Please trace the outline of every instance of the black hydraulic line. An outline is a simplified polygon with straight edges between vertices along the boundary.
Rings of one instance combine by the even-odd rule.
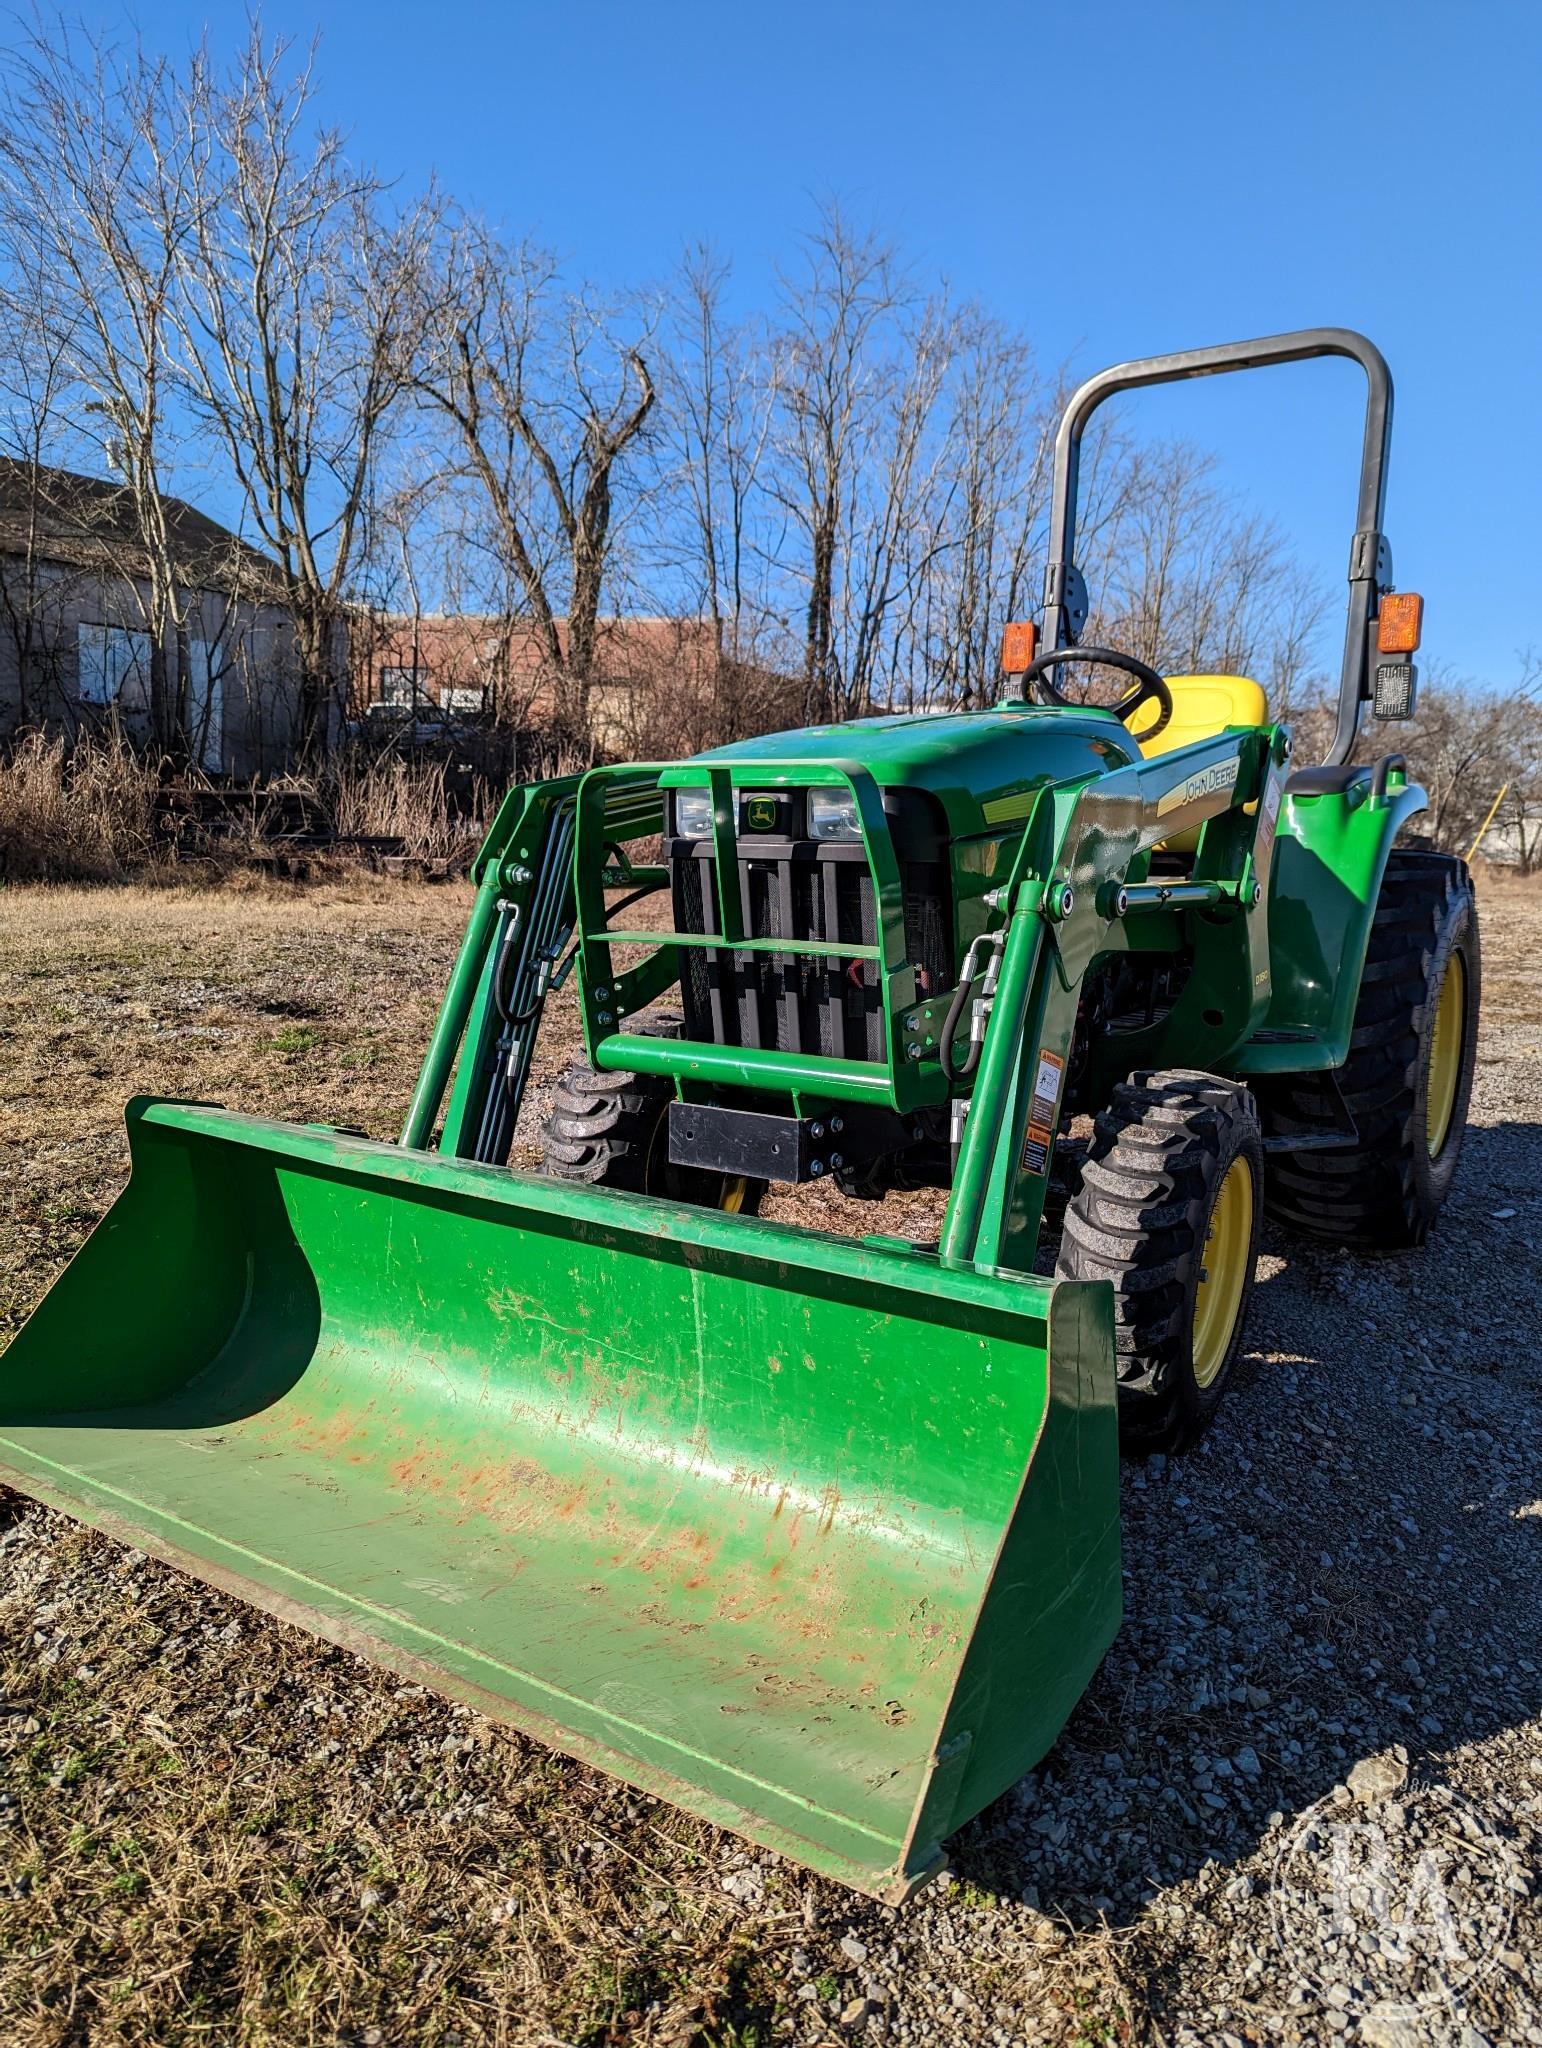
[[[553,951],[559,953],[571,926],[563,926],[573,828],[572,806],[566,805],[554,816],[542,852],[537,878],[522,920],[511,915],[501,940],[490,993],[502,1027],[490,1054],[491,1070],[472,1157],[480,1164],[506,1164],[532,1054],[546,987]]]
[[[954,1039],[979,978],[977,974],[970,974],[960,982],[953,996],[945,1021],[939,1047],[939,1063],[945,1078],[951,1083],[970,1077],[978,1061],[978,1042],[972,1039],[963,1063],[955,1067],[952,1050]]]
[[[519,922],[516,906],[511,906],[505,913],[504,929],[500,937],[498,955],[492,982],[492,996],[495,1008],[501,1020],[506,1023],[511,1021],[509,1006],[509,992],[506,982],[508,975],[518,971],[520,962],[515,951]]]
[[[646,884],[631,892],[618,903],[607,907],[606,914],[607,921],[633,905],[649,896],[660,892],[669,886],[665,880]],[[615,934],[615,936],[624,940],[625,934]]]
[[[994,990],[1004,942],[1004,932],[980,934],[972,943],[965,956],[963,974],[949,1006],[939,1047],[939,1063],[946,1079],[951,1082],[971,1078],[979,1063],[984,1041],[984,1014]],[[985,999],[980,1016],[972,1021],[969,1047],[962,1061],[955,1065],[952,1052],[954,1037],[965,1013],[983,979]],[[975,965],[976,953],[984,945],[990,957],[983,969]]]

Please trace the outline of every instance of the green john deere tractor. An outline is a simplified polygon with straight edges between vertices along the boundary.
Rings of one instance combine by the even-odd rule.
[[[899,1900],[941,1866],[943,1840],[1049,1749],[1120,1622],[1118,1447],[1181,1446],[1215,1414],[1242,1349],[1261,1216],[1342,1245],[1410,1248],[1426,1237],[1456,1169],[1473,1068],[1480,967],[1473,894],[1461,862],[1394,841],[1425,800],[1396,754],[1351,766],[1360,713],[1408,715],[1420,601],[1394,592],[1381,519],[1392,388],[1382,356],[1360,336],[1331,328],[1121,365],[1080,388],[1060,424],[1042,618],[1009,634],[1008,689],[996,709],[816,727],[662,766],[610,766],[512,791],[479,857],[477,899],[399,1143],[146,1098],[129,1105],[132,1180],[0,1365],[0,1476],[202,1576],[852,1885]],[[1073,557],[1079,442],[1096,406],[1129,387],[1327,355],[1361,363],[1369,397],[1337,733],[1325,764],[1299,769],[1256,681],[1161,674],[1121,650],[1078,646],[1087,600]],[[817,1180],[862,1200],[898,1184],[947,1190],[938,1242],[816,1232],[756,1217],[762,1188]],[[544,1002],[575,962],[587,1057],[562,1078],[545,1131],[545,1174],[506,1168]],[[1083,660],[1130,678],[1113,709],[1067,701],[1065,669]]]

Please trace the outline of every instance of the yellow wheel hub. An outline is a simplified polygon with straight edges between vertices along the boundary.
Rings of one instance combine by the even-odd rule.
[[[1246,1159],[1238,1156],[1228,1168],[1212,1206],[1195,1302],[1192,1354],[1196,1382],[1202,1389],[1213,1383],[1222,1368],[1235,1333],[1245,1291],[1252,1242],[1255,1196],[1252,1170]]]
[[[1466,1016],[1465,964],[1461,954],[1454,952],[1449,957],[1435,1006],[1434,1025],[1430,1040],[1427,1087],[1426,1137],[1429,1155],[1435,1159],[1443,1149],[1450,1133],[1461,1078]]]

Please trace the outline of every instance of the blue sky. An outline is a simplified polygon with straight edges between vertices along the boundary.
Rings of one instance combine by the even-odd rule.
[[[600,282],[634,282],[666,271],[686,242],[706,238],[733,260],[745,296],[761,298],[817,198],[832,195],[897,239],[914,261],[1033,333],[1043,360],[1087,371],[1128,356],[1320,323],[1362,327],[1389,356],[1398,392],[1387,522],[1399,583],[1428,596],[1425,657],[1497,685],[1514,679],[1517,649],[1541,642],[1538,493],[1542,453],[1542,6],[1535,0],[1071,0],[1071,4],[818,0],[505,0],[505,5],[283,0],[262,10],[265,26],[308,38],[320,24],[325,107],[378,167],[414,183],[434,170],[459,197],[557,247]],[[1354,365],[1332,361],[1120,400],[1142,427],[1199,439],[1337,588],[1347,560],[1364,383]],[[216,41],[241,33],[240,12],[143,0],[131,11],[83,6],[94,26],[136,23],[148,42],[177,52],[208,23]]]

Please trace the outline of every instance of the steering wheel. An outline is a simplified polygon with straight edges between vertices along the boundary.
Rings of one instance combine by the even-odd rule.
[[[1038,655],[1020,675],[1025,698],[1032,684],[1037,684],[1040,701],[1071,708],[1072,702],[1049,679],[1047,671],[1053,666],[1076,661],[1094,663],[1119,669],[1136,676],[1136,686],[1110,708],[1125,725],[1140,706],[1153,698],[1159,707],[1156,721],[1139,736],[1144,742],[1164,730],[1172,718],[1174,707],[1171,691],[1161,673],[1136,657],[1108,648],[1075,645],[1046,651]]]

